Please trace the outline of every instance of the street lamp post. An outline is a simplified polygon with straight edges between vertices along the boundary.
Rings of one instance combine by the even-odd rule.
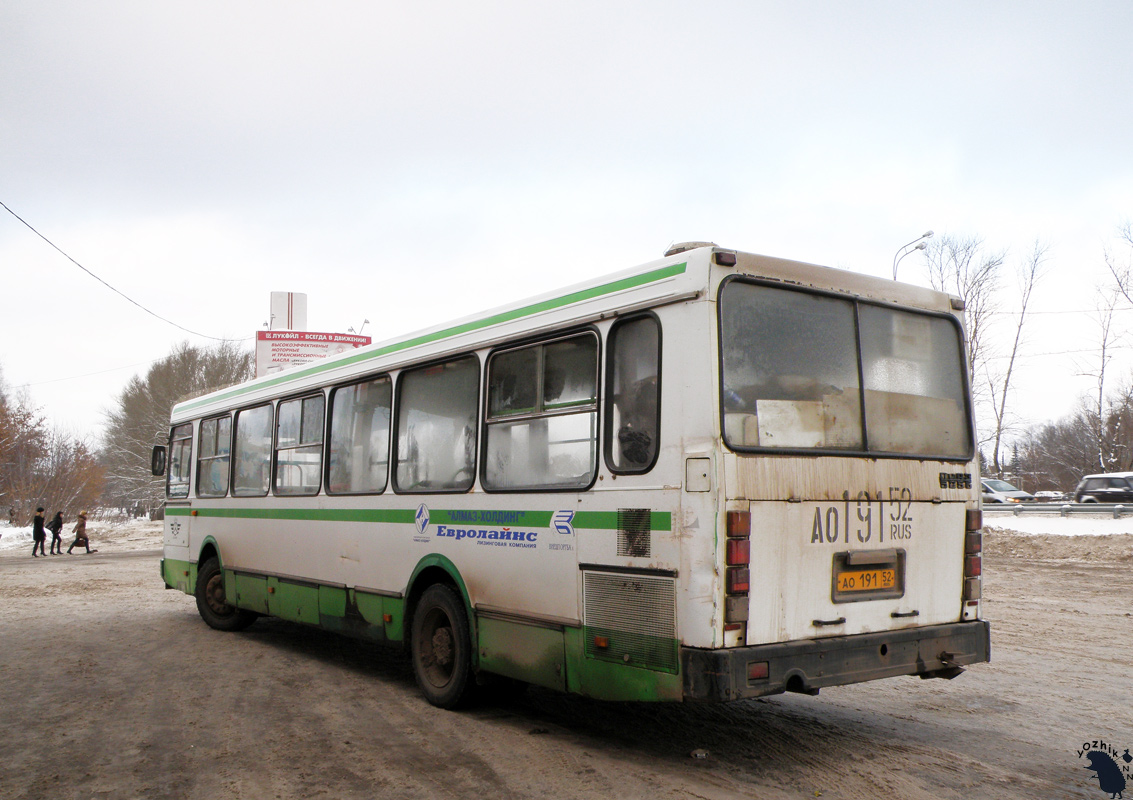
[[[918,238],[913,240],[900,248],[895,255],[893,263],[893,280],[897,280],[897,270],[899,262],[907,255],[916,250],[923,251],[926,247],[926,240],[932,237],[935,233],[931,230],[928,230]]]

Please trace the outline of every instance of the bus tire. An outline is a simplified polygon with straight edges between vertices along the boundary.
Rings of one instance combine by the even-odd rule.
[[[448,709],[456,707],[467,699],[472,685],[471,648],[468,622],[464,607],[455,591],[447,585],[438,583],[427,588],[418,602],[413,616],[411,646],[412,662],[417,683],[427,700],[433,705]]]
[[[223,575],[219,562],[216,558],[210,558],[199,567],[195,591],[196,604],[201,617],[212,628],[223,631],[237,631],[245,629],[255,621],[258,614],[227,604],[225,595]]]

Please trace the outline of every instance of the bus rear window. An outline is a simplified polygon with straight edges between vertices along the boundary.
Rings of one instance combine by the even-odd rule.
[[[841,298],[732,280],[722,288],[719,303],[723,376],[722,394],[724,439],[732,449],[830,450],[966,458],[971,450],[959,332],[951,320]]]

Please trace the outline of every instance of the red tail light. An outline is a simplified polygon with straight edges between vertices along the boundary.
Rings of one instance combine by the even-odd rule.
[[[731,538],[750,538],[750,512],[730,511],[727,514],[727,536]]]
[[[749,591],[750,581],[749,569],[745,568],[728,568],[726,575],[726,591],[730,594],[741,593],[745,593]]]
[[[980,555],[966,555],[965,560],[964,577],[980,577],[982,574],[982,560]]]
[[[750,562],[750,539],[728,539],[726,542],[726,562],[727,566],[747,566]]]

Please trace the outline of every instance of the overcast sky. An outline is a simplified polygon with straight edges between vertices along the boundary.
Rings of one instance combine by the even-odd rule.
[[[1133,216],[1132,3],[1098,2],[539,2],[56,2],[9,0],[0,5],[0,200],[93,273],[160,316],[211,337],[251,337],[267,318],[271,290],[307,292],[310,330],[358,329],[378,340],[655,259],[674,241],[709,239],[728,247],[889,277],[897,248],[924,232],[983,237],[989,250],[1009,249],[1008,271],[1040,240],[1049,246],[1048,274],[1036,300],[1016,407],[1033,422],[1064,416],[1090,386],[1094,285],[1106,276],[1105,249],[1122,255],[1117,229]],[[11,392],[23,386],[56,424],[94,435],[126,382],[181,341],[210,343],[149,316],[84,273],[0,208],[0,368]],[[926,284],[924,262],[916,252],[901,262],[901,279]],[[1130,374],[1126,348],[1115,369]],[[1133,328],[1133,313],[1121,312],[1120,326]]]

